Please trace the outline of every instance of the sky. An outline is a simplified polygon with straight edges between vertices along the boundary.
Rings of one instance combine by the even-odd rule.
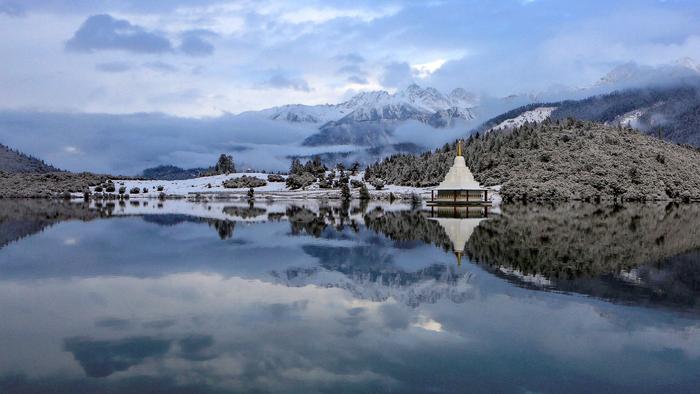
[[[685,57],[700,59],[700,3],[689,0],[605,0],[569,1],[541,0],[324,1],[110,0],[80,1],[63,0],[0,0],[0,87],[0,110],[29,110],[78,113],[116,113],[159,112],[182,117],[204,117],[259,109],[290,103],[318,104],[340,102],[358,91],[400,88],[412,82],[447,90],[457,87],[494,96],[545,91],[552,88],[589,86],[614,67],[629,62],[652,66],[670,63]]]
[[[286,170],[291,155],[306,156],[324,152],[346,152],[353,147],[306,148],[300,141],[319,130],[253,116],[246,112],[287,104],[321,104],[341,102],[362,91],[385,90],[392,92],[413,83],[447,92],[459,86],[481,98],[482,121],[509,108],[485,114],[488,103],[522,105],[504,97],[516,94],[523,99],[545,101],[592,94],[590,88],[612,69],[653,70],[689,57],[700,62],[700,3],[696,0],[597,0],[575,1],[537,0],[360,0],[232,1],[210,0],[0,0],[0,143],[43,159],[61,169],[132,175],[155,165],[170,164],[186,167],[209,167],[221,153],[232,154],[239,168]],[[397,143],[440,144],[468,134],[466,128],[438,132],[423,125],[409,124],[395,133]],[[653,81],[657,74],[646,72]]]

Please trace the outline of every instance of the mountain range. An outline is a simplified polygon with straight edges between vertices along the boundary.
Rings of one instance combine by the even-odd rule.
[[[87,170],[104,173],[139,174],[144,168],[172,165],[182,168],[201,168],[211,165],[221,153],[232,154],[238,167],[275,171],[287,170],[291,158],[307,158],[318,155],[328,164],[358,162],[367,164],[396,153],[419,153],[487,129],[515,127],[525,122],[539,122],[550,117],[560,119],[570,116],[603,123],[628,125],[675,142],[700,145],[698,129],[698,92],[700,68],[692,59],[681,59],[673,64],[655,67],[625,64],[614,69],[590,86],[579,89],[561,89],[538,94],[517,94],[501,97],[470,93],[462,88],[445,91],[413,84],[399,91],[361,92],[338,104],[310,105],[295,104],[210,118],[182,118],[160,114],[119,114],[55,113],[28,111],[0,111],[0,142],[39,157],[49,157],[62,168],[77,171]],[[148,173],[176,177],[190,177],[196,172],[177,168],[161,167]],[[38,171],[48,171],[40,166],[27,166]]]
[[[700,146],[700,76],[695,78],[666,85],[621,90],[580,100],[569,100],[552,103],[535,103],[512,110],[485,122],[477,131],[490,131],[521,126],[525,121],[537,123],[546,119],[561,120],[569,117],[617,126],[631,127],[647,134],[656,136],[676,143]]]
[[[431,87],[422,88],[416,84],[411,84],[405,89],[392,94],[386,91],[361,92],[343,103],[311,106],[305,105],[289,105],[267,109],[259,112],[274,120],[317,125],[319,131],[303,140],[302,145],[309,146],[338,145],[380,146],[391,144],[392,133],[401,122],[413,120],[435,128],[452,127],[458,120],[469,121],[475,119],[474,109],[478,104],[477,97],[461,88],[456,88],[448,94],[444,94]]]

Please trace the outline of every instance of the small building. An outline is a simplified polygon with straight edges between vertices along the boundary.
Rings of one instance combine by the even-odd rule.
[[[489,203],[487,190],[482,188],[474,178],[470,170],[466,165],[465,160],[462,154],[462,142],[458,141],[457,155],[454,159],[453,165],[449,170],[444,179],[431,194],[431,199],[427,205],[455,206],[477,204],[485,204]]]

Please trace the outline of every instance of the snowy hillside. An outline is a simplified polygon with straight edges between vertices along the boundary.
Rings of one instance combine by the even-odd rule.
[[[487,130],[492,131],[504,129],[510,129],[522,126],[525,122],[534,123],[539,123],[549,118],[556,107],[540,107],[527,111],[513,118],[507,119],[501,122],[497,125]]]

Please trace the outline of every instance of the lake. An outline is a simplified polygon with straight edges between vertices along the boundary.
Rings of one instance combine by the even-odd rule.
[[[700,204],[625,204],[504,205],[498,209],[440,210],[386,203],[363,206],[314,201],[277,202],[159,201],[95,204],[0,199],[0,393],[52,392],[167,393],[284,392],[698,392],[700,375]]]

